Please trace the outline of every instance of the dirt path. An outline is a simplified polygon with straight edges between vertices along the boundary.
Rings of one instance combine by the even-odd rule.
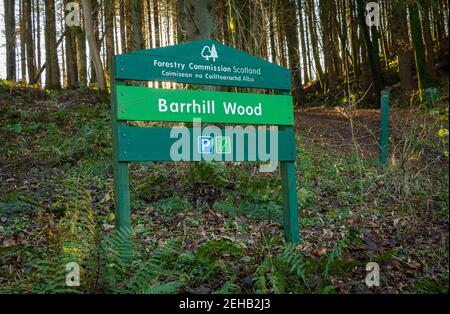
[[[312,140],[323,147],[327,146],[342,152],[349,152],[353,151],[351,124],[349,119],[342,113],[335,109],[312,108],[310,109],[303,109],[295,112],[296,126],[296,131],[302,136],[312,138]],[[362,109],[355,112],[353,126],[354,124],[354,136],[360,147],[363,157],[368,159],[377,158],[378,154],[379,120],[379,110],[375,109]]]

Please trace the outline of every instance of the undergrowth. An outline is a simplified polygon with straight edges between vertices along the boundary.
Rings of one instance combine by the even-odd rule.
[[[300,245],[285,244],[282,235],[282,202],[279,173],[259,173],[257,163],[143,163],[130,165],[133,212],[133,230],[115,230],[112,183],[110,110],[104,104],[78,103],[47,91],[21,88],[12,90],[0,110],[0,135],[3,140],[0,150],[0,291],[6,293],[306,293],[371,292],[364,284],[366,262],[376,261],[391,272],[382,276],[384,286],[395,286],[398,281],[395,268],[399,260],[411,272],[407,286],[393,291],[431,293],[448,289],[448,237],[436,240],[437,245],[431,249],[419,241],[427,241],[430,225],[434,234],[442,234],[448,224],[448,112],[438,104],[413,111],[416,118],[404,124],[397,124],[389,167],[380,166],[376,160],[364,160],[330,149],[325,150],[313,141],[314,134],[298,134],[297,190],[302,240]],[[73,261],[80,265],[80,287],[66,286],[66,264]],[[33,106],[25,105],[37,92],[39,101]],[[82,99],[97,99],[95,95],[86,94]],[[412,261],[420,260],[424,267],[419,268]],[[9,90],[2,82],[0,90]]]

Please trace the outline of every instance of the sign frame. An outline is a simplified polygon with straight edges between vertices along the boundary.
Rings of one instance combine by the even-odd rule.
[[[131,230],[131,209],[129,171],[129,162],[148,160],[149,157],[132,159],[123,158],[121,151],[124,142],[120,137],[122,131],[131,129],[127,126],[127,121],[119,118],[119,100],[118,90],[126,86],[126,80],[147,81],[173,81],[181,83],[258,88],[263,88],[277,90],[282,97],[290,96],[291,80],[291,75],[288,69],[279,66],[236,49],[224,45],[216,41],[210,40],[200,40],[163,48],[143,50],[114,56],[111,72],[111,104],[113,152],[114,188],[114,198],[116,217],[116,230]],[[234,61],[239,69],[248,64],[260,69],[259,73],[263,73],[259,79],[255,76],[253,81],[243,81],[217,80],[199,81],[199,79],[182,77],[172,78],[163,77],[149,67],[147,62],[163,56],[175,62],[177,58],[173,54],[179,51],[185,52],[179,60],[201,64],[213,63],[224,55],[228,57],[227,61],[230,65]],[[288,125],[278,124],[280,133],[285,133],[292,138],[289,154],[295,155],[280,161],[280,167],[283,203],[284,233],[286,241],[296,243],[300,242],[296,185],[295,140],[293,122]],[[206,45],[211,48],[199,51],[198,47],[205,49]],[[272,75],[267,75],[266,69],[271,71]],[[201,56],[194,56],[194,52]]]

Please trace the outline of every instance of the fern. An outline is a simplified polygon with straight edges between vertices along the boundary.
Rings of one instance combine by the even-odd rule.
[[[239,293],[240,289],[237,285],[232,282],[234,281],[228,280],[230,281],[226,281],[219,290],[214,291],[213,294],[232,294]]]
[[[323,274],[322,273],[324,280],[328,279],[329,271],[331,267],[336,259],[342,256],[344,250],[359,240],[359,233],[356,229],[352,228],[350,228],[346,233],[342,239],[338,241],[336,246],[330,253],[327,258],[327,260],[325,264]]]
[[[288,244],[284,249],[280,257],[283,262],[290,266],[290,271],[294,273],[303,280],[304,283],[307,284],[305,274],[307,263],[305,262],[303,254],[299,253],[295,251],[295,246],[291,244]]]
[[[159,282],[156,283],[147,288],[144,293],[147,294],[165,294],[176,293],[178,289],[182,284],[180,281],[174,281],[163,284]]]
[[[269,291],[268,286],[267,288],[266,273],[268,273],[271,269],[271,265],[272,261],[271,260],[271,256],[269,256],[258,266],[257,271],[256,270],[257,275],[254,279],[257,291],[257,293],[268,293]]]
[[[182,283],[177,280],[173,280],[166,283],[161,283],[161,278],[175,277],[174,266],[176,260],[180,253],[181,242],[177,239],[171,238],[162,246],[154,251],[149,257],[145,257],[145,262],[140,256],[133,256],[132,241],[130,241],[131,231],[126,229],[117,231],[113,236],[106,239],[103,243],[103,253],[105,257],[102,266],[103,272],[101,277],[106,284],[109,291],[116,293],[174,293]],[[153,285],[151,283],[156,281]]]
[[[336,246],[330,253],[327,258],[327,260],[324,267],[323,276],[324,279],[327,279],[329,274],[329,270],[335,259],[341,256],[343,251],[346,246],[346,242],[344,238],[343,240],[339,240]]]

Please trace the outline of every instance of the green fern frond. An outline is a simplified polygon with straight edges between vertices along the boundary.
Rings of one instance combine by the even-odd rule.
[[[166,283],[163,284],[159,281],[147,288],[144,292],[146,294],[169,294],[176,293],[179,288],[182,284],[180,281],[173,281]]]
[[[226,281],[219,290],[214,291],[212,294],[233,294],[238,293],[240,292],[240,288],[230,280],[228,281]]]

